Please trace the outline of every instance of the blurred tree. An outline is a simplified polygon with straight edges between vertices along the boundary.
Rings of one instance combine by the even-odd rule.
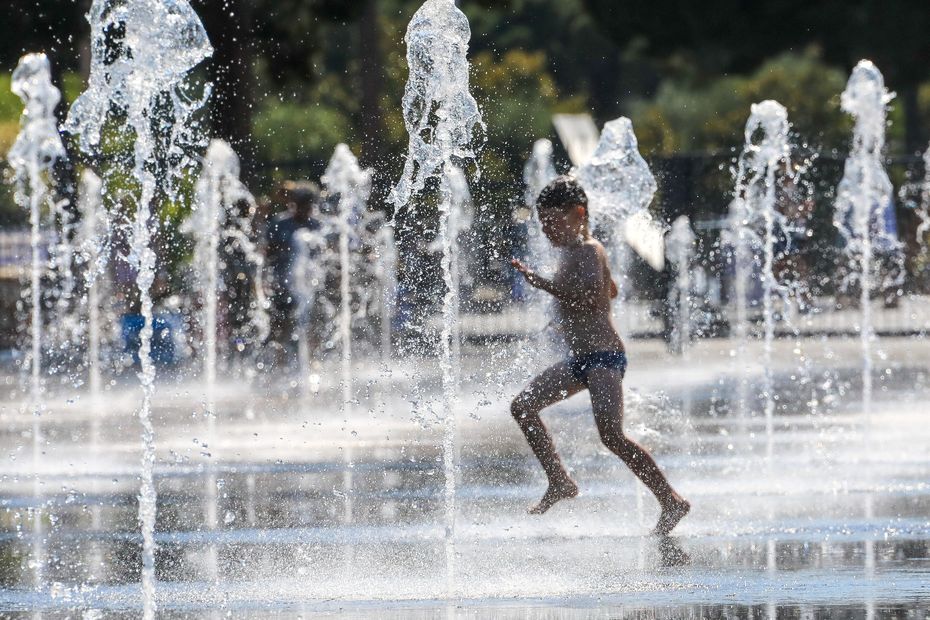
[[[930,14],[927,5],[909,0],[824,0],[807,6],[803,20],[810,25],[808,36],[822,46],[827,59],[850,67],[863,57],[872,60],[884,74],[889,89],[897,91],[904,114],[904,147],[908,153],[914,153],[926,147],[927,125],[921,126],[919,86],[930,77]]]
[[[213,134],[230,142],[240,153],[247,176],[251,176],[257,152],[252,140],[254,115],[260,94],[256,90],[259,81],[255,72],[260,68],[273,85],[297,90],[315,81],[320,76],[319,57],[326,40],[321,34],[327,22],[355,19],[359,16],[361,3],[338,0],[195,0],[194,5],[201,17],[214,47],[214,56],[206,63],[213,86],[211,113]]]
[[[53,66],[62,70],[72,70],[79,67],[80,29],[86,29],[85,13],[89,7],[89,0],[31,0],[11,2],[4,10],[4,35],[0,40],[0,61],[4,69],[12,71],[21,55],[30,52],[44,52],[53,60]]]
[[[822,48],[825,59],[850,68],[863,57],[872,59],[884,73],[890,88],[899,90],[905,114],[905,147],[910,153],[921,147],[925,136],[920,127],[918,85],[930,76],[930,40],[926,35],[930,27],[930,13],[925,6],[910,0],[825,0],[817,3],[800,0],[772,0],[766,3],[747,0],[706,0],[700,3],[672,0],[645,3],[611,0],[583,0],[603,31],[620,44],[641,39],[645,53],[669,63],[681,63],[696,67],[700,76],[710,78],[729,71],[745,72],[783,51],[796,50],[814,44]]]
[[[657,85],[657,76],[651,64],[641,61],[634,46],[625,41],[618,44],[601,32],[581,0],[509,0],[505,2],[475,0],[462,3],[462,8],[471,21],[473,33],[472,47],[475,53],[490,51],[498,55],[510,50],[545,51],[547,68],[560,92],[586,98],[599,119],[608,120],[617,116],[631,99],[630,95],[645,96],[651,95]]]
[[[675,80],[666,80],[653,100],[641,102],[634,107],[632,116],[643,151],[656,155],[670,155],[681,152],[729,152],[743,144],[743,131],[751,104],[766,99],[775,99],[787,107],[793,130],[803,142],[819,150],[842,149],[847,143],[851,122],[839,109],[838,93],[842,91],[847,77],[842,71],[825,63],[812,51],[805,54],[784,54],[763,64],[749,76],[720,77],[696,88]]]
[[[386,72],[384,61],[385,49],[382,43],[383,35],[380,19],[379,3],[375,0],[363,0],[357,33],[359,54],[358,67],[360,90],[359,128],[362,138],[361,161],[377,170],[383,169],[383,160],[387,153],[384,137],[385,132],[384,103]]]
[[[12,146],[19,131],[19,119],[23,109],[22,101],[11,91],[11,84],[12,80],[10,74],[0,74],[0,153],[5,155]]]

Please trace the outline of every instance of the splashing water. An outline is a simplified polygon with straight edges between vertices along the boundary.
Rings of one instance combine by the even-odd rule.
[[[101,314],[105,282],[105,270],[108,262],[109,246],[109,226],[108,215],[103,204],[103,182],[91,169],[83,169],[80,179],[77,204],[80,223],[75,229],[74,244],[77,251],[77,265],[83,268],[85,291],[83,312],[76,315],[86,317],[86,321],[81,323],[85,333],[87,347],[86,360],[89,394],[89,410],[97,412],[104,406],[103,395],[101,346],[103,321]],[[89,449],[94,458],[99,458],[101,450],[101,415],[93,415],[91,420]],[[97,532],[103,528],[103,511],[100,503],[93,503],[90,507],[92,529]],[[91,487],[92,493],[100,493],[100,483],[95,477]],[[100,576],[93,572],[94,577]]]
[[[527,221],[527,252],[530,262],[538,272],[547,277],[551,276],[555,267],[555,254],[551,245],[545,237],[542,231],[535,208],[537,199],[542,190],[558,175],[553,163],[553,146],[551,141],[547,139],[541,139],[534,143],[531,156],[525,164],[523,177],[526,188],[524,199],[528,210]]]
[[[587,193],[592,230],[601,231],[615,248],[611,254],[616,277],[621,278],[621,300],[625,295],[629,257],[627,247],[622,242],[624,228],[629,218],[647,209],[657,190],[657,183],[646,162],[639,152],[637,139],[630,120],[624,116],[606,124],[595,152],[590,161],[577,170],[577,176]]]
[[[471,32],[467,17],[449,0],[427,0],[413,16],[405,36],[409,76],[403,100],[404,121],[409,135],[408,153],[402,177],[392,192],[390,201],[397,206],[405,206],[423,189],[428,178],[437,176],[452,159],[463,161],[474,160],[483,139],[484,127],[478,105],[469,92],[469,68],[467,53]]]
[[[29,286],[31,315],[30,332],[31,355],[28,359],[30,374],[30,406],[33,416],[32,436],[34,495],[38,498],[42,490],[38,473],[42,442],[41,416],[44,408],[42,389],[42,320],[41,281],[45,270],[42,259],[42,220],[43,208],[53,208],[50,176],[55,163],[67,156],[58,131],[54,110],[60,100],[60,94],[51,81],[50,63],[44,54],[29,54],[21,58],[12,76],[12,91],[21,98],[25,106],[21,119],[21,129],[8,156],[8,162],[12,170],[16,203],[29,210],[31,257],[30,282]],[[41,504],[37,503],[33,516],[33,547],[34,587],[39,590],[43,581],[44,560]]]
[[[46,322],[44,347],[57,357],[69,356],[72,348],[81,346],[82,327],[80,323],[78,284],[76,265],[79,249],[75,242],[78,226],[75,209],[69,208],[70,202],[67,198],[50,202],[49,226],[46,233],[48,248],[48,260],[47,271],[52,284],[52,290],[47,292],[48,297],[46,304],[49,315]]]
[[[352,327],[351,291],[352,265],[349,246],[360,246],[359,229],[363,222],[371,189],[372,172],[361,168],[356,158],[346,144],[338,144],[321,180],[324,186],[338,203],[331,225],[338,235],[340,264],[340,312],[339,327],[341,346],[343,403],[343,414],[349,415],[353,396],[351,331]]]
[[[379,284],[380,303],[381,357],[386,369],[392,357],[392,326],[394,318],[395,306],[394,296],[397,289],[397,259],[393,226],[381,216],[377,222],[378,227],[375,238],[377,249],[377,256],[374,274]]]
[[[745,205],[743,199],[733,199],[729,206],[726,227],[722,232],[722,240],[730,249],[730,259],[734,269],[732,294],[734,309],[735,324],[731,325],[731,330],[738,342],[740,349],[744,351],[749,329],[748,307],[749,301],[750,279],[754,271],[755,263],[755,258],[752,253],[750,237],[747,231],[747,217],[744,210]]]
[[[254,197],[240,180],[240,167],[239,158],[229,144],[221,140],[212,140],[205,156],[202,171],[195,187],[194,209],[181,231],[194,236],[193,276],[198,290],[203,292],[201,323],[204,335],[204,375],[208,388],[212,388],[216,382],[218,349],[217,332],[217,305],[221,287],[220,254],[224,245],[228,244],[242,253],[246,261],[257,275],[261,273],[264,261],[254,241],[255,233],[250,219],[255,207]],[[258,342],[266,339],[270,331],[270,319],[268,315],[268,302],[260,277],[254,277],[249,317],[254,338]],[[214,415],[212,400],[208,399],[208,415]]]
[[[534,208],[539,195],[550,182],[558,176],[553,161],[553,154],[554,150],[552,142],[547,139],[541,139],[534,142],[531,154],[524,166],[523,179],[526,187],[524,197],[526,207]]]
[[[87,346],[87,362],[89,391],[93,410],[97,410],[100,403],[102,385],[101,372],[101,282],[106,266],[109,222],[103,204],[103,182],[91,169],[85,169],[82,173],[79,186],[78,210],[81,219],[80,226],[76,229],[75,245],[78,250],[79,262],[84,266],[86,286]],[[99,433],[99,417],[95,416],[93,420],[93,442],[96,446]]]
[[[413,16],[406,34],[409,75],[403,100],[403,113],[409,137],[409,145],[403,175],[391,194],[391,202],[398,207],[407,206],[416,195],[422,191],[428,178],[439,178],[440,214],[439,236],[443,251],[442,270],[447,291],[443,300],[443,329],[441,337],[441,361],[446,420],[443,443],[447,586],[450,596],[454,590],[454,561],[456,402],[452,340],[457,302],[453,271],[453,198],[447,172],[451,166],[474,160],[483,141],[484,127],[478,105],[469,92],[469,66],[467,55],[471,34],[469,22],[452,0],[427,0]]]
[[[683,214],[673,222],[671,230],[666,239],[666,254],[669,260],[675,267],[676,274],[675,285],[669,289],[670,307],[677,309],[677,318],[672,337],[672,347],[679,355],[684,353],[691,339],[691,263],[693,256],[696,237],[691,227],[689,218]]]
[[[926,254],[928,249],[926,237],[930,229],[930,146],[923,154],[924,175],[919,192],[919,203],[915,209],[919,219],[919,223],[915,233],[917,242],[921,249],[922,254]]]
[[[730,249],[729,259],[733,267],[733,288],[731,296],[734,307],[733,318],[731,324],[731,334],[736,338],[737,346],[734,361],[736,365],[734,372],[739,378],[737,397],[737,409],[741,420],[748,423],[749,379],[747,372],[748,361],[747,348],[749,333],[749,315],[748,311],[750,290],[750,280],[756,271],[757,261],[752,249],[750,235],[747,229],[748,218],[745,213],[745,205],[742,199],[733,199],[730,203],[726,226],[721,235],[722,240]]]
[[[595,153],[591,160],[576,172],[588,196],[591,222],[592,226],[613,229],[621,225],[627,218],[644,210],[649,206],[657,190],[657,183],[646,162],[639,152],[637,139],[630,120],[626,116],[606,123]]]
[[[218,457],[216,430],[216,393],[218,346],[218,304],[221,293],[221,253],[225,245],[230,244],[241,252],[256,274],[260,274],[264,262],[254,242],[250,216],[255,207],[254,198],[239,178],[240,168],[239,158],[227,142],[215,139],[210,142],[195,189],[195,199],[191,215],[182,226],[181,231],[194,236],[193,276],[197,290],[202,296],[200,323],[203,333],[203,373],[205,388],[205,416],[207,423],[207,437],[208,473],[206,479],[205,521],[210,531],[217,528],[219,510],[215,466]],[[267,313],[267,303],[260,276],[253,277],[253,301],[250,305],[250,319],[256,340],[265,340],[270,330],[270,320]],[[212,581],[218,579],[217,554],[215,546],[208,548],[207,563]]]
[[[91,154],[99,149],[103,130],[114,108],[125,114],[124,132],[133,134],[133,175],[140,187],[135,214],[130,230],[130,252],[127,259],[136,272],[143,324],[139,335],[142,397],[139,413],[143,439],[142,478],[139,500],[139,518],[143,536],[142,581],[145,618],[153,618],[155,613],[154,533],[156,502],[153,475],[155,456],[154,430],[150,414],[156,371],[150,354],[153,334],[153,303],[150,290],[154,281],[157,257],[152,245],[153,228],[158,222],[152,211],[158,181],[155,171],[160,159],[156,155],[158,138],[167,137],[165,148],[167,163],[162,179],[170,186],[182,168],[193,164],[187,149],[199,142],[200,125],[191,117],[204,101],[191,99],[184,88],[187,74],[213,52],[203,26],[187,0],[94,0],[88,15],[91,31],[91,64],[87,90],[74,102],[64,129],[79,135],[82,148]]]
[[[340,275],[340,301],[339,328],[341,352],[342,390],[342,403],[343,415],[347,420],[352,412],[352,403],[354,398],[352,364],[352,277],[359,269],[357,252],[361,249],[361,234],[366,222],[367,202],[371,193],[372,171],[361,168],[357,159],[346,144],[338,144],[321,180],[326,190],[335,203],[335,210],[330,219],[329,226],[338,236]],[[351,523],[354,511],[354,470],[351,445],[346,445],[343,452],[346,464],[343,477],[344,501],[344,522]],[[355,561],[350,553],[348,559],[350,564]]]
[[[461,237],[464,232],[471,228],[473,221],[472,199],[465,174],[456,165],[450,165],[445,170],[444,180],[448,187],[451,203],[451,207],[448,220],[449,224],[449,236],[451,240],[450,272],[454,303],[451,323],[452,363],[455,390],[458,390],[460,381],[461,349],[460,317],[461,313],[460,295],[462,280],[462,266]]]
[[[861,60],[854,69],[841,98],[841,108],[853,117],[855,122],[850,153],[845,163],[844,174],[838,187],[835,206],[834,223],[845,240],[843,251],[851,270],[843,283],[844,288],[854,284],[859,285],[861,318],[860,333],[862,360],[862,406],[867,426],[871,424],[872,380],[872,341],[874,337],[870,299],[874,284],[873,279],[875,247],[880,244],[890,248],[898,248],[898,240],[884,229],[882,214],[890,203],[893,188],[882,162],[885,140],[887,106],[894,96],[885,87],[882,74],[869,60]]]
[[[525,187],[524,200],[525,210],[517,210],[515,217],[526,229],[526,259],[536,272],[548,278],[553,277],[558,263],[558,252],[545,236],[536,208],[536,203],[540,193],[558,175],[553,162],[553,145],[549,139],[541,139],[534,142],[531,154],[524,166],[523,180]],[[531,313],[542,317],[541,328],[532,341],[520,349],[520,359],[516,360],[513,368],[528,369],[533,366],[532,359],[537,356],[544,355],[555,345],[555,333],[550,331],[553,315],[553,302],[551,296],[533,287],[527,287],[525,295],[526,304]]]
[[[746,241],[756,254],[761,254],[761,273],[764,327],[764,376],[765,416],[768,459],[773,456],[775,398],[772,365],[772,351],[775,334],[774,294],[787,295],[787,290],[778,283],[774,270],[776,235],[787,231],[785,217],[777,210],[776,197],[779,182],[791,174],[789,133],[790,127],[786,109],[776,101],[767,100],[753,105],[745,129],[745,144],[735,172],[735,215],[743,224],[738,238]]]
[[[302,228],[295,232],[293,240],[294,256],[288,279],[289,292],[295,300],[294,313],[298,342],[298,364],[300,375],[300,383],[304,390],[303,399],[309,399],[309,387],[315,383],[311,379],[311,366],[310,343],[311,324],[317,304],[326,304],[327,300],[322,293],[326,280],[327,266],[323,258],[326,254],[327,246],[325,235],[322,231]]]

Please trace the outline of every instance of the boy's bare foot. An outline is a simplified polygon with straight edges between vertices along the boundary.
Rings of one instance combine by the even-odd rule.
[[[677,541],[668,536],[660,536],[658,540],[658,546],[661,558],[661,565],[668,568],[683,566],[687,565],[691,563],[691,558],[678,543]]]
[[[570,478],[558,483],[550,483],[546,492],[538,504],[529,510],[529,514],[539,515],[543,514],[549,510],[552,506],[561,500],[577,497],[579,492],[576,484]]]
[[[664,506],[656,527],[653,531],[653,535],[664,536],[668,535],[688,513],[691,507],[689,502],[679,497],[671,501],[668,505]]]

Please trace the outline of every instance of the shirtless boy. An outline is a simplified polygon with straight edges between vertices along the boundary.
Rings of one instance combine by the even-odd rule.
[[[562,464],[551,437],[539,415],[543,409],[587,389],[590,395],[596,425],[604,445],[621,459],[658,499],[662,510],[653,534],[667,535],[690,510],[690,504],[673,489],[648,452],[624,434],[622,382],[627,364],[625,348],[612,322],[611,303],[619,292],[610,272],[604,247],[589,233],[586,195],[578,180],[564,175],[551,182],[541,193],[537,201],[537,209],[544,233],[550,242],[563,251],[557,273],[550,281],[516,259],[511,262],[530,284],[555,297],[559,324],[570,353],[568,358],[543,371],[512,401],[511,412],[548,477],[548,489],[539,503],[529,511],[534,514],[543,514],[560,500],[577,497],[579,489]]]

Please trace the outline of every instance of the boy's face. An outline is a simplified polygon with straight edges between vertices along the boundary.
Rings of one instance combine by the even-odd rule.
[[[581,233],[584,222],[585,210],[583,206],[577,205],[566,210],[555,208],[538,210],[538,212],[543,232],[549,241],[555,246],[566,246],[576,239]]]

